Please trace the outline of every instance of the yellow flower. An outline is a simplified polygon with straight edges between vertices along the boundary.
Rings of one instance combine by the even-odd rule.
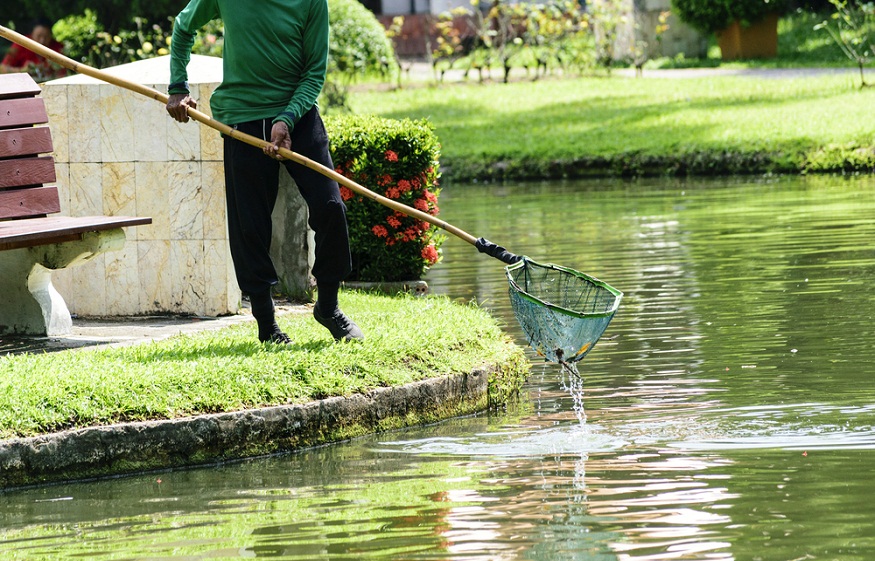
[[[142,45],[142,49],[145,53],[149,53],[153,51],[153,46],[151,42],[145,41]]]
[[[116,44],[121,44],[122,42],[122,40],[120,36],[116,35],[113,38],[113,42]]]
[[[170,54],[169,53],[168,49],[161,47],[163,48],[159,48],[157,52],[159,56],[164,56],[168,54]]]

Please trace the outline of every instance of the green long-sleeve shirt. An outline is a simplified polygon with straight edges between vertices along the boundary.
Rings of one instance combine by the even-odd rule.
[[[171,47],[171,93],[187,93],[187,67],[197,31],[212,19],[221,18],[226,28],[223,57],[223,80],[211,97],[210,104],[214,118],[221,122],[232,125],[258,119],[282,120],[292,128],[297,120],[313,107],[324,83],[327,65],[329,29],[327,0],[261,0],[254,2],[235,0],[192,0],[175,19]]]

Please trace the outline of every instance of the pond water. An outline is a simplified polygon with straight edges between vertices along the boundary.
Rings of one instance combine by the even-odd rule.
[[[582,380],[569,378],[557,365],[536,362],[522,398],[503,412],[464,418],[287,455],[212,467],[18,491],[0,495],[0,559],[210,559],[214,558],[508,560],[875,560],[875,287],[875,178],[818,177],[764,180],[588,182],[512,185],[450,185],[441,196],[443,219],[538,260],[555,262],[592,274],[625,291],[625,300],[603,339],[579,366]],[[451,238],[445,245],[445,260],[427,277],[433,292],[484,303],[517,339],[521,337],[509,307],[502,264]]]

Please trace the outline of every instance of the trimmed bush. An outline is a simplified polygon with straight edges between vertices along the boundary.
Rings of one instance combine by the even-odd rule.
[[[384,75],[392,70],[395,65],[394,49],[382,26],[373,13],[356,0],[329,0],[330,41],[329,46],[329,74],[339,72],[349,82],[357,76],[373,74]]]
[[[325,119],[337,172],[379,194],[432,215],[438,215],[438,163],[440,147],[432,126],[427,121],[395,120],[360,115],[356,116],[329,116]],[[429,268],[440,260],[440,247],[446,237],[433,225],[400,213],[341,186],[341,193],[347,206],[353,267],[349,280],[380,282],[420,279]]]

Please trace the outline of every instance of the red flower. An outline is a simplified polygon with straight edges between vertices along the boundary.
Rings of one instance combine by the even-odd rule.
[[[425,189],[424,194],[425,198],[429,201],[433,203],[437,203],[439,201],[438,200],[437,196],[433,193]]]
[[[343,201],[347,201],[351,199],[354,195],[352,191],[348,188],[344,186],[340,186],[340,193]]]
[[[429,265],[433,265],[437,262],[439,258],[439,254],[437,250],[433,244],[431,244],[422,249],[421,256],[426,260]]]
[[[398,154],[391,150],[387,150],[384,154],[387,161],[393,162],[397,162],[398,160]]]
[[[387,219],[387,223],[394,228],[397,228],[401,226],[401,221],[397,218],[394,216],[389,216]]]
[[[396,187],[391,187],[387,189],[386,194],[387,197],[392,199],[396,199],[400,197],[401,193],[401,191]]]
[[[384,226],[380,225],[376,225],[370,230],[378,237],[386,237],[388,236],[388,232],[386,228]]]
[[[429,206],[427,200],[422,198],[414,200],[414,207],[419,210],[425,212],[429,212]]]
[[[397,181],[397,185],[401,192],[406,192],[410,190],[411,190],[411,182],[405,179],[404,179]]]

